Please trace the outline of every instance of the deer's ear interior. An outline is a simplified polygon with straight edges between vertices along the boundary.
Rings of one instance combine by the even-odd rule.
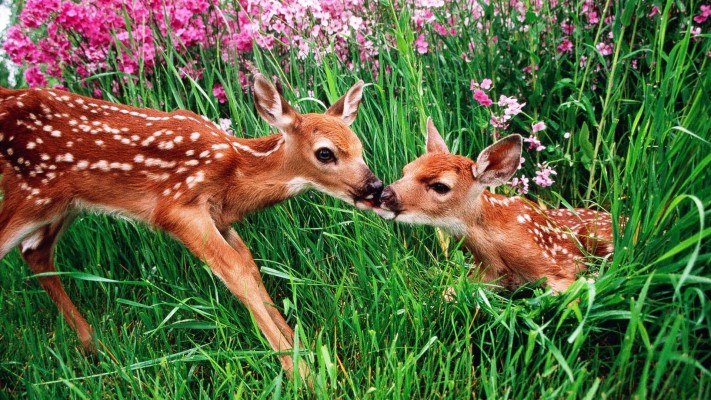
[[[281,95],[277,89],[261,74],[256,74],[254,84],[254,94],[255,106],[259,114],[271,125],[285,132],[291,132],[298,119],[298,114]]]
[[[518,168],[521,162],[522,136],[515,134],[506,137],[498,141],[485,149],[481,152],[472,168],[472,174],[482,185],[489,186],[498,186],[506,182],[511,178]]]
[[[350,126],[356,118],[360,103],[362,99],[364,84],[363,80],[360,80],[350,88],[347,93],[332,105],[324,114],[343,119],[346,124]]]

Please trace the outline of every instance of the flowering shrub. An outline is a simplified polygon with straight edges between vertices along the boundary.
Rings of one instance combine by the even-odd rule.
[[[254,44],[266,50],[285,51],[294,50],[300,60],[310,56],[318,61],[327,53],[334,53],[344,60],[349,56],[349,42],[359,45],[362,60],[373,58],[378,53],[366,37],[372,37],[373,20],[359,17],[371,11],[363,1],[344,2],[331,0],[317,2],[243,1],[235,3],[212,0],[141,0],[130,2],[119,0],[84,0],[77,2],[66,0],[28,0],[19,17],[19,23],[8,30],[3,48],[14,62],[20,65],[42,65],[42,69],[30,68],[25,71],[25,78],[30,86],[45,86],[48,76],[61,82],[76,77],[82,79],[98,73],[115,70],[132,75],[140,72],[150,74],[155,64],[161,62],[161,53],[169,47],[175,47],[182,53],[189,54],[198,48],[220,48],[224,58],[234,63],[240,54],[251,51]],[[184,66],[182,73],[200,78],[200,66]],[[110,55],[114,51],[118,65],[112,65]]]
[[[376,75],[381,57],[386,52],[391,59],[398,57],[395,27],[405,21],[411,34],[406,44],[424,65],[441,62],[437,54],[446,54],[447,67],[456,72],[452,85],[465,85],[470,78],[472,114],[484,116],[485,132],[497,138],[501,133],[527,132],[528,153],[536,158],[534,184],[549,187],[556,172],[542,157],[563,158],[560,142],[569,138],[576,122],[564,126],[554,121],[554,114],[537,119],[538,109],[553,110],[559,107],[552,102],[568,100],[545,93],[562,82],[560,74],[585,75],[584,90],[594,92],[605,83],[620,43],[615,34],[628,34],[619,28],[634,19],[644,19],[652,33],[662,18],[675,19],[679,36],[688,30],[699,43],[711,12],[709,4],[701,4],[692,10],[671,9],[663,16],[664,3],[635,3],[633,13],[626,13],[617,2],[490,0],[407,0],[402,2],[275,0],[131,0],[27,0],[16,24],[7,30],[3,47],[13,62],[24,67],[24,79],[31,86],[91,84],[89,91],[100,97],[105,90],[120,91],[123,83],[138,76],[151,77],[167,55],[178,53],[184,62],[178,66],[181,78],[203,79],[205,65],[215,63],[203,57],[213,57],[237,70],[241,85],[245,87],[251,54],[255,47],[282,56],[284,70],[304,67],[303,61],[318,65],[328,56],[339,60],[345,67]],[[655,61],[646,50],[618,61],[633,69],[653,69]],[[211,92],[217,103],[227,103],[227,94],[222,84],[210,80]],[[106,73],[117,73],[108,88],[86,79]],[[528,190],[529,179],[522,175],[513,182],[523,192]],[[589,110],[599,106],[599,96],[591,93],[587,98]],[[634,42],[640,50],[651,41],[641,34]],[[554,73],[543,67],[545,59],[559,64]],[[581,162],[589,163],[589,157],[579,156]],[[574,134],[572,140],[587,140]],[[705,56],[711,55],[707,42]],[[381,70],[390,73],[392,65]],[[290,56],[301,62],[292,64]],[[466,112],[459,118],[471,118]],[[527,169],[533,173],[533,161]]]

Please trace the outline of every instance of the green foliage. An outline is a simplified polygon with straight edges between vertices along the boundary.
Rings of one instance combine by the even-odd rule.
[[[397,47],[382,49],[378,78],[360,69],[355,73],[328,57],[320,64],[293,59],[287,72],[275,54],[255,53],[254,66],[266,75],[279,77],[288,100],[303,112],[324,111],[320,102],[332,103],[360,77],[369,83],[353,130],[362,138],[367,163],[386,183],[398,178],[402,166],[423,152],[425,118],[431,114],[453,151],[473,156],[491,139],[481,131],[481,109],[471,99],[469,79],[493,78],[501,92],[527,100],[526,113],[545,119],[552,133],[572,132],[570,141],[559,139],[546,156],[560,158],[558,181],[552,190],[538,192],[538,201],[556,205],[563,199],[578,207],[598,204],[629,220],[615,240],[616,251],[611,260],[599,260],[564,294],[556,296],[534,284],[512,293],[495,291],[487,285],[466,281],[467,257],[452,244],[447,258],[432,228],[395,225],[314,191],[257,214],[236,226],[261,267],[267,289],[298,334],[302,348],[297,351],[316,374],[314,394],[288,378],[247,312],[203,263],[168,236],[131,222],[90,215],[79,217],[58,245],[56,261],[69,294],[97,332],[99,357],[84,357],[77,339],[15,251],[0,261],[0,398],[371,398],[375,399],[492,398],[711,398],[711,248],[708,221],[711,196],[709,127],[711,78],[704,53],[710,51],[687,33],[671,44],[660,28],[668,21],[644,22],[642,11],[623,6],[611,66],[600,74],[557,59],[538,59],[540,80],[517,86],[523,61],[535,56],[537,43],[506,37],[512,47],[510,57],[461,61],[460,50],[469,40],[449,38],[448,50],[422,57],[412,51],[413,36],[405,17],[383,7],[392,19]],[[116,95],[110,89],[114,76],[94,76],[110,100],[162,109],[188,108],[212,119],[229,118],[237,136],[263,136],[269,132],[240,85],[238,72],[215,54],[202,54],[205,72],[201,82],[180,78],[179,68],[188,62],[172,52],[149,83],[141,76],[128,78]],[[229,102],[220,105],[209,91],[215,81],[224,85]],[[457,302],[445,302],[441,294],[451,285],[457,294]],[[645,68],[629,68],[632,56],[644,54]],[[594,47],[595,38],[580,36],[576,48]],[[650,46],[637,49],[635,39],[644,34]]]

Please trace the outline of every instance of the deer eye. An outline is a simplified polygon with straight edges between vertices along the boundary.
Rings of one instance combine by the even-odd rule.
[[[336,158],[333,152],[329,149],[325,147],[323,147],[316,150],[315,155],[318,160],[323,163],[335,162]]]
[[[436,193],[440,194],[444,194],[448,193],[451,189],[450,187],[444,184],[439,182],[436,182],[429,185],[430,189],[434,190]]]

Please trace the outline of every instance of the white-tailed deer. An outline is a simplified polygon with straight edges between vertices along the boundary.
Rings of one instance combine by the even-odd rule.
[[[254,81],[254,98],[258,113],[281,133],[254,139],[234,138],[208,120],[191,112],[181,110],[169,113],[120,105],[54,90],[41,89],[11,90],[0,88],[0,156],[4,197],[0,214],[0,259],[16,246],[35,274],[55,271],[53,252],[57,240],[76,214],[86,210],[124,215],[168,232],[206,263],[249,310],[273,349],[282,353],[280,359],[286,371],[291,373],[294,361],[288,354],[293,344],[293,331],[273,304],[250,252],[231,225],[249,213],[277,203],[311,188],[320,190],[361,208],[372,208],[384,186],[366,165],[362,156],[362,144],[349,127],[356,116],[365,84],[361,80],[323,114],[298,114],[260,73]],[[88,350],[93,346],[92,329],[68,297],[58,277],[49,275],[37,278]]]
[[[601,256],[613,253],[611,214],[587,209],[566,209],[544,210],[532,202],[520,197],[507,197],[489,192],[486,188],[504,184],[513,176],[520,164],[522,141],[521,135],[510,135],[483,150],[475,162],[467,157],[452,154],[429,118],[427,124],[427,153],[404,167],[402,178],[385,188],[381,196],[381,206],[375,210],[382,217],[408,223],[430,225],[442,228],[456,237],[463,238],[463,244],[473,255],[476,263],[481,266],[474,273],[485,282],[496,281],[504,287],[511,288],[546,277],[547,283],[555,292],[564,292],[575,279],[576,273],[585,268],[585,254]]]

